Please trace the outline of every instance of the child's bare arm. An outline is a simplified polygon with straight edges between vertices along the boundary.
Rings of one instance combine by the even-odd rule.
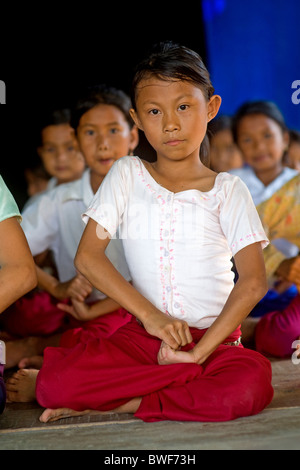
[[[34,262],[26,239],[23,231],[19,223],[15,217],[4,220],[0,224],[0,312],[6,309],[12,303],[35,287],[37,282]]]
[[[97,235],[97,224],[94,220],[90,219],[84,232],[75,259],[75,264],[78,270],[97,288],[126,309],[140,320],[149,334],[156,336],[163,340],[172,347],[176,349],[189,343],[192,339],[187,323],[168,316],[161,312],[144,297],[128,282],[123,277],[114,267],[105,254],[105,250],[110,240],[108,234],[103,228],[98,226],[98,234],[101,233],[105,236],[99,238]]]
[[[62,303],[58,303],[57,307],[66,312],[70,314],[78,320],[83,321],[88,321],[103,316],[116,310],[121,307],[115,301],[109,298],[102,299],[95,303],[89,305],[83,301],[79,301],[73,298],[71,299],[72,305]]]
[[[48,292],[54,297],[60,300],[67,298],[72,297],[79,301],[83,301],[92,291],[92,287],[88,280],[86,279],[79,273],[73,278],[68,281],[64,282],[60,282],[55,276],[53,276],[42,269],[40,267],[36,266],[38,282],[38,286],[42,289]]]
[[[287,259],[283,260],[277,269],[275,274],[285,280],[292,283],[296,284],[297,287],[300,293],[300,256],[297,256],[292,258]]]

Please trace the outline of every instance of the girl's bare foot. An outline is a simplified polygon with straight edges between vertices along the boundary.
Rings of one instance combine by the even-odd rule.
[[[35,355],[37,356],[26,357],[21,360],[18,364],[18,367],[21,369],[26,369],[31,368],[40,370],[43,364],[43,356],[41,355]]]
[[[86,415],[90,415],[103,414],[108,413],[95,410],[91,410],[77,411],[67,408],[49,409],[48,407],[42,414],[39,419],[40,421],[44,423],[56,421],[65,418],[80,416]]]
[[[113,410],[108,411],[88,410],[81,411],[77,411],[67,408],[50,409],[46,409],[39,418],[41,422],[52,422],[64,418],[87,415],[103,415],[113,413],[135,413],[139,407],[142,399],[138,397],[131,400],[125,404]]]
[[[22,402],[22,403],[35,401],[35,392],[36,380],[39,370],[29,369],[20,369],[9,378],[6,380],[7,402]]]

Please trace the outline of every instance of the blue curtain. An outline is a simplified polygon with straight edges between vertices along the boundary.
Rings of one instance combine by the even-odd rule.
[[[284,115],[287,125],[291,128],[300,130],[300,0],[202,0],[202,7],[206,40],[207,56],[206,60],[216,92],[222,96],[223,102],[219,113],[226,114],[233,114],[240,105],[248,100],[265,99],[274,101],[279,107]]]

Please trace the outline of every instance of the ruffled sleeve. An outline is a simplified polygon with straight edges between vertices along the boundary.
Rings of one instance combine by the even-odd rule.
[[[245,184],[236,176],[227,175],[224,180],[222,186],[220,210],[220,221],[223,232],[227,239],[228,244],[233,256],[239,251],[252,243],[261,242],[262,248],[265,248],[269,243],[268,239],[249,191]]]
[[[91,218],[108,231],[111,237],[115,235],[122,220],[129,194],[130,176],[129,161],[127,160],[131,157],[123,157],[115,162],[101,184],[86,212],[82,216],[83,221],[87,223],[90,217]]]

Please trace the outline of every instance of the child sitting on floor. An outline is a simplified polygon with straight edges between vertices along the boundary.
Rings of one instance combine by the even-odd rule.
[[[256,206],[269,198],[287,182],[298,174],[297,170],[286,167],[283,162],[286,155],[289,143],[289,133],[282,114],[275,103],[268,101],[245,102],[236,112],[233,118],[232,125],[233,137],[241,151],[246,164],[243,168],[230,170],[230,173],[239,176],[247,186]],[[270,311],[285,308],[297,294],[296,285],[290,285],[285,288],[277,284],[270,287],[269,291],[253,310],[250,315],[254,317],[261,316]],[[287,257],[294,257],[298,251],[297,246],[282,238],[275,239],[270,242]]]
[[[116,161],[102,183],[85,215],[86,225],[75,260],[78,269],[92,284],[129,311],[133,318],[108,337],[91,337],[86,341],[79,341],[71,347],[46,348],[41,371],[19,370],[9,382],[9,400],[36,400],[46,409],[41,418],[43,422],[85,412],[131,412],[145,421],[169,420],[224,421],[255,414],[263,410],[272,400],[271,366],[268,360],[256,351],[244,349],[240,343],[240,324],[267,289],[262,249],[268,242],[249,192],[239,178],[225,173],[217,174],[203,165],[199,157],[200,146],[205,136],[208,122],[216,116],[222,100],[214,92],[207,70],[198,54],[182,46],[163,43],[138,66],[133,84],[133,102],[132,117],[157,153],[157,160],[151,164],[136,157],[127,156]],[[115,269],[105,254],[106,249],[116,236],[121,239],[132,278],[132,285]],[[233,255],[239,274],[239,280],[234,285],[231,259]]]
[[[255,349],[262,353],[278,357],[287,357],[292,355],[293,349],[293,342],[300,339],[300,255],[288,258],[271,243],[264,251],[264,255],[267,275],[270,282],[276,280],[287,283],[293,283],[298,291],[297,295],[282,309],[276,308],[260,318],[247,318],[242,326],[242,331],[247,328],[248,340],[255,339]],[[300,248],[300,173],[284,185],[269,199],[258,205],[257,209],[265,229],[271,241],[281,238],[286,239]]]
[[[39,133],[38,152],[44,170],[50,177],[45,190],[49,190],[64,183],[76,180],[80,178],[85,168],[84,159],[79,149],[74,130],[70,125],[71,115],[69,109],[57,109],[46,114],[42,119]],[[63,318],[63,313],[56,308],[56,300],[48,291],[38,288],[26,295],[9,307],[0,320],[0,329],[14,339],[31,335],[46,335],[51,334],[56,330],[58,322]],[[51,252],[47,249],[34,257],[36,264],[45,270],[57,275]],[[23,212],[35,201],[39,198],[42,191],[31,195],[23,208]],[[32,184],[32,174],[27,167],[27,176]],[[28,189],[33,190],[31,184]],[[37,180],[41,183],[41,177]],[[40,175],[44,175],[40,170]]]
[[[48,249],[53,252],[58,278],[51,275],[37,267],[39,287],[50,293],[55,300],[55,309],[48,317],[43,310],[36,312],[28,311],[18,318],[18,329],[28,334],[24,341],[13,341],[7,344],[8,366],[12,367],[18,364],[21,359],[42,354],[44,346],[59,344],[62,331],[79,326],[92,319],[96,331],[98,327],[107,335],[111,329],[117,328],[118,324],[128,320],[128,314],[120,310],[119,305],[97,290],[92,291],[92,286],[83,276],[76,272],[74,265],[74,258],[84,227],[81,216],[88,206],[94,194],[112,165],[116,160],[133,151],[138,143],[138,132],[129,114],[131,101],[123,91],[102,85],[86,90],[84,95],[79,99],[73,115],[73,124],[76,129],[80,148],[88,166],[81,179],[70,183],[58,186],[42,195],[24,211],[22,226],[34,257]],[[120,240],[113,240],[106,252],[114,264],[126,278],[131,279],[124,256]],[[60,302],[57,309],[56,302],[72,298],[72,305],[67,305]],[[32,365],[31,359],[27,360],[20,365]],[[103,314],[111,313],[104,319]]]

